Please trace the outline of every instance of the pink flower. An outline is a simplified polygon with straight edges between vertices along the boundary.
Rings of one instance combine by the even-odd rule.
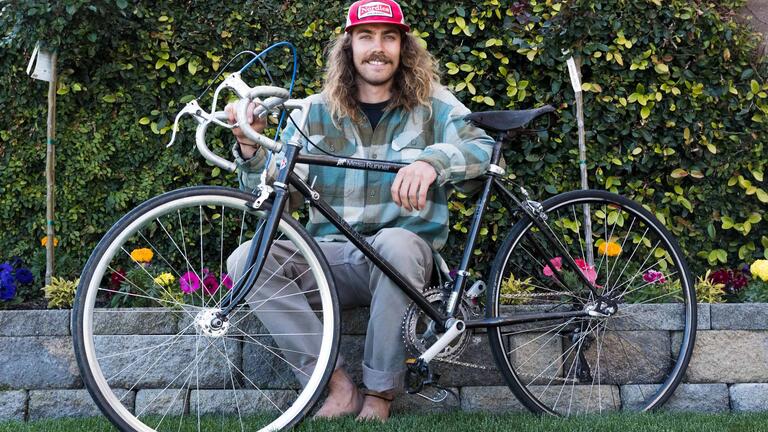
[[[648,283],[665,283],[666,280],[662,272],[657,271],[653,270],[648,270],[643,276],[643,280]]]
[[[207,268],[204,272],[203,284],[205,293],[211,295],[215,294],[219,287],[219,283],[215,275],[212,273],[207,272]]]
[[[560,272],[562,269],[562,258],[560,257],[556,257],[552,259],[551,258],[550,262],[557,272]],[[552,277],[554,274],[552,270],[549,265],[545,265],[543,269],[543,274],[548,277]]]
[[[596,281],[597,277],[596,271],[595,271],[594,267],[586,263],[583,259],[578,258],[574,260],[574,261],[584,275],[590,283],[594,285]]]
[[[192,272],[188,271],[180,277],[179,282],[181,290],[186,294],[190,294],[196,291],[200,288],[200,281],[199,277]]]
[[[225,286],[228,290],[231,290],[233,286],[233,282],[231,278],[227,275],[229,274],[223,273],[221,281],[221,285]]]

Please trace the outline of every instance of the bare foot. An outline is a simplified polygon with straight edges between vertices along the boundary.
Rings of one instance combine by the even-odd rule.
[[[338,367],[331,376],[329,383],[329,392],[328,396],[313,418],[327,419],[339,417],[352,414],[359,414],[363,404],[363,397],[354,382],[344,369]]]
[[[390,407],[394,393],[386,392],[381,394],[381,396],[374,396],[369,394],[365,396],[362,407],[359,414],[356,419],[358,421],[374,421],[385,422],[388,420],[390,412]]]

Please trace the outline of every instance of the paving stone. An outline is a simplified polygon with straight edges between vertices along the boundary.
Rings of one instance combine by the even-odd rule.
[[[140,417],[147,415],[180,415],[184,413],[188,401],[189,393],[186,386],[185,388],[151,389],[144,389],[137,391],[135,399],[135,414]]]
[[[27,401],[27,392],[23,390],[14,390],[12,391],[0,391],[0,421],[25,421],[25,412]]]
[[[508,412],[528,412],[527,408],[515,397],[508,387],[504,386],[467,386],[460,389],[462,411],[484,411],[497,413]]]
[[[211,414],[216,413],[237,414],[239,409],[240,414],[250,414],[264,412],[273,413],[288,409],[296,399],[296,392],[289,390],[269,390],[239,389],[235,392],[228,390],[191,390],[190,395],[190,402],[189,409],[190,415],[197,413],[198,402],[200,414]],[[253,428],[253,424],[248,427]]]
[[[556,411],[562,414],[568,413],[572,414],[614,411],[620,408],[620,394],[618,386],[609,386],[567,385],[565,386],[531,386],[530,390],[534,395]],[[529,412],[507,387],[491,386],[481,387],[462,387],[461,392],[462,401],[461,406],[463,411],[485,411],[497,413],[510,412]]]
[[[53,418],[76,417],[92,417],[102,415],[101,412],[93,401],[87,390],[83,389],[75,390],[31,390],[29,393],[29,420],[36,420]],[[115,394],[124,404],[130,411],[133,407],[135,396],[133,392],[117,389]]]
[[[730,393],[731,409],[735,412],[759,412],[768,411],[768,383],[747,383],[743,384],[732,384],[729,389]]]
[[[94,310],[94,334],[99,335],[143,335],[176,334],[179,320],[186,314],[185,312],[159,308],[131,308],[119,309],[105,308]]]
[[[673,360],[671,355],[670,338],[669,332],[663,331],[621,331],[617,332],[605,332],[598,338],[593,340],[584,352],[588,363],[591,367],[591,371],[597,382],[605,384],[648,383],[658,382],[666,376],[666,371],[671,367]],[[573,363],[567,362],[566,367],[571,371]],[[599,366],[596,365],[599,357]]]
[[[448,393],[447,397],[441,402],[433,402],[422,397],[416,394],[403,394],[397,397],[392,405],[392,410],[393,414],[404,413],[442,413],[460,410],[460,399],[459,401],[460,392],[458,388],[454,387],[448,387],[454,394]],[[428,388],[424,390],[424,395],[434,398],[441,395],[436,389]]]
[[[668,303],[670,304],[620,304],[618,313],[611,319],[609,328],[613,330],[682,330],[684,327],[684,316],[682,312],[684,305],[680,304]],[[711,310],[709,304],[697,304],[697,329],[710,329],[710,322]]]
[[[280,347],[272,338],[265,336],[251,338],[243,347],[243,370],[247,378],[243,380],[243,385],[249,388],[270,389],[297,389],[301,386],[293,370],[293,365],[299,365],[300,361],[288,350],[283,351]],[[311,375],[314,370],[305,370],[306,374]],[[347,337],[342,336],[342,348],[344,347],[343,343]]]
[[[71,310],[9,310],[7,311],[0,311],[0,337],[5,336],[9,337],[32,336],[70,336],[70,320]]]
[[[684,383],[679,385],[672,396],[660,409],[668,411],[699,412],[724,412],[729,410],[729,392],[726,384],[690,384]],[[657,391],[659,385],[626,385],[621,387],[621,397],[626,409],[637,410]]]
[[[459,365],[436,360],[431,363],[433,371],[440,374],[439,384],[445,386],[451,386],[455,387],[489,385],[502,385],[506,384],[497,367],[490,349],[487,335],[470,335],[469,344],[462,355],[457,360],[461,362],[479,366],[483,368]]]
[[[217,388],[230,383],[230,370],[241,367],[242,345],[227,338],[207,338],[188,335],[158,335],[136,336],[114,335],[116,336],[97,336],[95,341],[97,357],[101,358],[100,365],[105,376],[113,386],[130,388],[135,385],[139,388],[163,388],[172,383],[184,382],[190,375],[203,387]]]
[[[745,383],[768,382],[768,331],[724,330],[698,331],[692,357],[687,369],[685,381],[693,383]],[[681,332],[674,332],[673,337],[673,349],[678,349],[681,337]]]
[[[52,337],[0,337],[0,387],[16,389],[78,388],[82,386],[78,368],[75,360],[71,337],[62,336]]]
[[[759,330],[768,329],[768,303],[743,303],[741,304],[714,304],[711,306],[712,310],[712,330]]]

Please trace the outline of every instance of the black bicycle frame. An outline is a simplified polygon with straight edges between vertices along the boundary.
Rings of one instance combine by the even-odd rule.
[[[481,226],[483,217],[492,189],[498,190],[508,210],[521,209],[545,236],[547,241],[581,279],[582,283],[597,297],[595,289],[565,252],[563,246],[549,233],[544,224],[524,203],[504,187],[496,174],[490,172],[478,177],[483,183],[456,278],[444,313],[425,299],[421,292],[421,287],[410,286],[403,276],[385,258],[380,255],[362,235],[356,231],[304,181],[292,171],[297,163],[381,172],[395,173],[408,164],[376,160],[299,154],[296,146],[286,145],[284,162],[279,168],[273,187],[275,191],[270,214],[259,233],[253,240],[246,262],[254,264],[226,296],[220,316],[226,317],[245,297],[261,271],[287,201],[288,184],[297,189],[309,202],[317,210],[385,274],[441,328],[445,328],[447,321],[454,317],[466,286],[469,265]],[[587,316],[585,309],[565,312],[543,312],[465,321],[466,328],[489,328],[528,322]],[[492,164],[498,164],[502,142],[500,137],[496,142],[491,159]],[[546,248],[534,242],[540,254],[549,261],[555,256]]]

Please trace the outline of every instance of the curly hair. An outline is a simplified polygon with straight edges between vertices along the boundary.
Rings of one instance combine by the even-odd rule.
[[[401,32],[401,43],[400,64],[393,78],[392,96],[386,110],[402,107],[409,112],[421,104],[430,110],[429,99],[434,88],[440,84],[440,79],[435,58],[427,50],[421,46],[416,38],[409,33]],[[358,107],[357,97],[358,88],[356,78],[357,74],[353,60],[351,34],[343,33],[330,43],[327,48],[328,63],[324,88],[329,110],[335,123],[345,117],[349,117],[354,121],[359,121],[362,117]]]

